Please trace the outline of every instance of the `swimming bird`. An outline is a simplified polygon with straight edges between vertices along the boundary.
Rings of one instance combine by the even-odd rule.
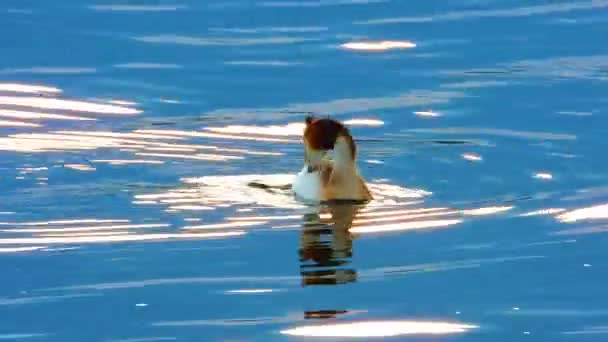
[[[347,127],[335,120],[327,118],[317,119],[310,116],[305,119],[306,125],[303,136],[304,152],[304,167],[297,175],[292,185],[292,190],[297,197],[305,201],[324,202],[339,200],[366,202],[372,200],[373,198],[363,178],[360,174],[356,163],[357,147]],[[333,159],[327,159],[327,152],[333,149]]]

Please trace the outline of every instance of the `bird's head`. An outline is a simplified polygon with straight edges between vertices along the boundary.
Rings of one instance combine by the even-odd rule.
[[[307,164],[313,166],[323,160],[326,156],[328,151],[336,149],[337,155],[341,153],[348,159],[354,160],[356,153],[356,146],[350,133],[347,127],[338,121],[328,118],[316,118],[312,116],[308,116],[305,121],[306,125],[303,138],[305,147],[305,156]]]

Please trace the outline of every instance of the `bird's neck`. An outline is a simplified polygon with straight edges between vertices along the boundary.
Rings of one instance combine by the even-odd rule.
[[[334,162],[337,167],[355,167],[356,151],[356,146],[350,134],[345,136],[340,136],[336,141],[334,148]]]

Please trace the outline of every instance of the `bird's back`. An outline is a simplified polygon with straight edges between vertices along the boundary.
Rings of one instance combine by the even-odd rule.
[[[373,199],[373,198],[364,180],[354,165],[351,167],[339,167],[332,161],[326,160],[321,165],[321,197],[322,201],[341,200],[368,201]]]

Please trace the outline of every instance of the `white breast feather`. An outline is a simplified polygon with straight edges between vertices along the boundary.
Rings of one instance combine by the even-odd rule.
[[[296,196],[301,199],[307,201],[311,201],[316,202],[320,201],[321,193],[321,185],[320,176],[318,172],[307,172],[307,166],[304,166],[302,170],[296,175],[294,181],[292,185],[292,189]]]

